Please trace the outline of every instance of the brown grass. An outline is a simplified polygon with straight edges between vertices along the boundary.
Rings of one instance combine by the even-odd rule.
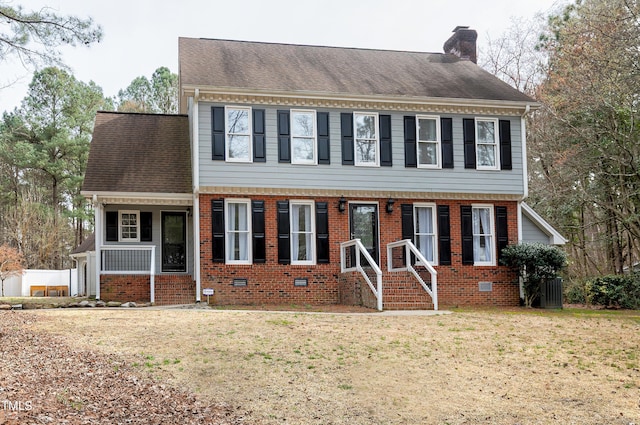
[[[566,310],[559,312],[515,310],[460,311],[444,316],[407,316],[194,310],[120,309],[58,310],[24,312],[45,318],[34,323],[38,328],[61,335],[78,345],[120,354],[160,379],[195,392],[201,400],[229,403],[257,423],[328,424],[628,424],[640,422],[640,312],[621,313]]]

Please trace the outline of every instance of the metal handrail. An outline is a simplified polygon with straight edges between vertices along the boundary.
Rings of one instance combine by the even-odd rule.
[[[375,296],[377,300],[377,309],[381,312],[383,308],[382,297],[382,272],[380,268],[373,259],[362,243],[360,239],[353,239],[349,241],[341,243],[340,247],[341,267],[341,273],[356,271],[360,272]],[[361,254],[376,274],[376,286],[374,286],[369,277],[365,272],[361,264]],[[347,267],[346,264],[346,250],[352,246],[355,247],[355,266]]]
[[[438,311],[437,278],[437,272],[433,267],[417,248],[410,239],[405,239],[387,244],[387,263],[389,272],[406,271],[411,272],[427,293],[431,296],[434,306],[434,310]],[[393,267],[393,261],[392,250],[397,247],[400,247],[404,245],[405,251],[405,267]],[[411,255],[415,256],[416,262],[425,267],[430,274],[431,280],[431,288],[427,285],[411,263]]]

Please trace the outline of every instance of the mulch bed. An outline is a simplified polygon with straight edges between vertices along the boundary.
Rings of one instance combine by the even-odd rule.
[[[139,368],[135,368],[117,356],[73,349],[54,336],[30,331],[30,323],[38,318],[18,311],[1,311],[0,316],[0,356],[2,363],[0,370],[0,424],[162,424],[169,423],[192,424],[235,425],[248,423],[241,415],[225,405],[208,405],[198,400],[194,395],[166,385],[156,381]]]

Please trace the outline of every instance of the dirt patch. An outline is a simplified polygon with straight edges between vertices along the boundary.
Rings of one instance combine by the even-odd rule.
[[[271,424],[526,424],[559,423],[627,425],[640,422],[640,313],[581,310],[547,311],[518,309],[461,311],[446,316],[406,316],[322,314],[201,310],[110,309],[106,310],[58,310],[19,312],[26,317],[39,317],[29,328],[58,335],[78,350],[95,350],[122,360],[136,373],[147,374],[169,386],[185,389],[206,405],[221,403],[235,412],[242,412],[250,423]]]
[[[63,342],[61,338],[31,330],[39,319],[35,316],[12,311],[0,313],[0,356],[2,360],[0,371],[0,424],[45,423],[96,424],[136,423],[141,424],[176,423],[203,424],[244,424],[242,418],[234,416],[228,407],[220,405],[216,406],[199,401],[191,394],[152,379],[119,356],[74,348]]]

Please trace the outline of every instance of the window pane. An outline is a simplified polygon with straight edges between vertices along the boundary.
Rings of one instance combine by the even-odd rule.
[[[310,138],[296,138],[294,137],[292,142],[293,152],[293,159],[299,161],[314,161],[314,139]]]
[[[249,134],[249,111],[244,109],[227,109],[227,133],[234,134]]]
[[[480,144],[477,146],[478,152],[477,156],[479,166],[494,167],[496,166],[495,157],[495,153],[496,145],[488,145]]]
[[[293,112],[292,127],[292,134],[295,138],[296,136],[305,137],[312,137],[315,135],[314,128],[313,117],[313,113],[309,112]]]
[[[436,121],[433,119],[418,119],[419,131],[419,141],[436,141],[437,139]]]
[[[250,136],[245,136],[229,135],[229,158],[236,158],[249,159],[249,148]]]
[[[433,233],[433,223],[432,208],[428,207],[416,207],[416,231],[419,233]]]
[[[368,141],[356,140],[356,146],[357,162],[362,163],[376,163],[376,145],[375,141]]]
[[[247,210],[247,204],[243,203],[229,203],[228,206],[229,209],[228,214],[228,229],[231,231],[248,231]]]
[[[418,142],[418,152],[420,164],[425,165],[437,165],[437,143],[432,143]]]
[[[477,121],[477,131],[478,143],[488,143],[495,144],[495,133],[494,122],[490,121]]]
[[[374,115],[363,115],[355,114],[356,132],[356,137],[359,138],[376,139],[376,124],[375,126],[376,116]]]

